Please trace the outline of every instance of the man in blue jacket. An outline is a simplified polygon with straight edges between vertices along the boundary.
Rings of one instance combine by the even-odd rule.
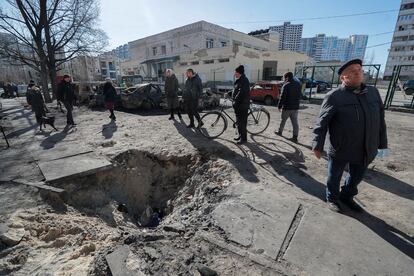
[[[338,71],[342,85],[327,94],[322,105],[318,120],[313,130],[314,136],[312,148],[316,157],[320,160],[322,153],[327,132],[329,132],[330,145],[328,151],[328,175],[326,193],[327,204],[330,209],[337,212],[341,211],[340,201],[355,211],[362,211],[361,207],[352,198],[358,194],[357,186],[362,180],[368,165],[374,160],[378,150],[387,148],[387,138],[383,104],[377,88],[363,85],[363,78],[362,61],[358,59],[353,59],[341,66]],[[347,164],[350,168],[343,187],[339,188],[342,175]]]

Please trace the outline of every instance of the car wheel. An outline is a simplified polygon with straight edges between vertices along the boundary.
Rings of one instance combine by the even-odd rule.
[[[264,101],[266,106],[267,104],[269,106],[273,104],[273,98],[270,96],[266,96]]]

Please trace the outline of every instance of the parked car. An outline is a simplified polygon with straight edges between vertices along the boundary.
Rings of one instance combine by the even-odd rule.
[[[125,89],[121,94],[121,100],[123,108],[132,109],[139,109],[141,108],[147,110],[160,107],[163,97],[163,92],[158,84],[148,83],[138,84],[132,87]]]
[[[406,95],[413,95],[414,93],[414,80],[408,80],[404,83],[403,88],[403,89]]]
[[[250,96],[251,100],[264,102],[267,105],[271,105],[276,103],[279,99],[280,95],[280,91],[283,84],[283,82],[279,81],[261,81],[257,83],[251,88],[250,92]]]
[[[316,80],[317,84],[317,91],[318,93],[321,92],[327,91],[328,89],[332,88],[332,87],[331,83],[326,82],[324,81]]]
[[[316,91],[317,93],[327,91],[332,86],[330,83],[323,81],[306,78],[298,78],[298,80],[302,83],[306,83],[306,88],[317,88]]]
[[[306,83],[306,88],[316,88],[318,86],[318,82],[314,80],[307,78],[298,78],[298,80],[302,83]]]
[[[21,96],[25,96],[27,91],[28,85],[24,84],[19,84],[21,85],[17,85],[17,93],[19,97]]]

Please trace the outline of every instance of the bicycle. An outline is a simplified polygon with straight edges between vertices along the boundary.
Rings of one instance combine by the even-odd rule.
[[[237,123],[225,110],[225,105],[221,105],[221,109],[207,112],[200,118],[204,124],[200,131],[202,135],[210,139],[215,139],[222,135],[228,126],[228,122],[227,117],[233,122],[233,128],[237,128]],[[265,131],[269,125],[270,121],[270,114],[264,107],[256,105],[251,103],[248,113],[247,126],[247,132],[253,135],[259,134]],[[225,103],[230,100],[225,99]]]

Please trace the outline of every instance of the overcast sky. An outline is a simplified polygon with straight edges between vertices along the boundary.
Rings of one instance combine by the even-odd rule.
[[[220,0],[184,1],[160,0],[156,1],[142,0],[101,0],[101,26],[107,33],[110,39],[110,47],[112,48],[131,41],[187,24],[202,20],[244,32],[248,32],[256,29],[267,28],[271,25],[277,25],[289,20],[293,23],[299,23],[304,24],[303,37],[311,37],[318,33],[323,33],[340,37],[347,37],[352,34],[369,34],[368,46],[391,42],[401,0],[352,0],[342,1],[320,0],[291,0],[287,1],[273,0],[239,1]],[[389,44],[381,46],[368,48],[365,56],[368,60],[374,54],[374,62],[385,65],[386,59],[388,54]],[[347,15],[372,12],[387,11],[383,13],[325,19],[309,19],[330,16]]]

